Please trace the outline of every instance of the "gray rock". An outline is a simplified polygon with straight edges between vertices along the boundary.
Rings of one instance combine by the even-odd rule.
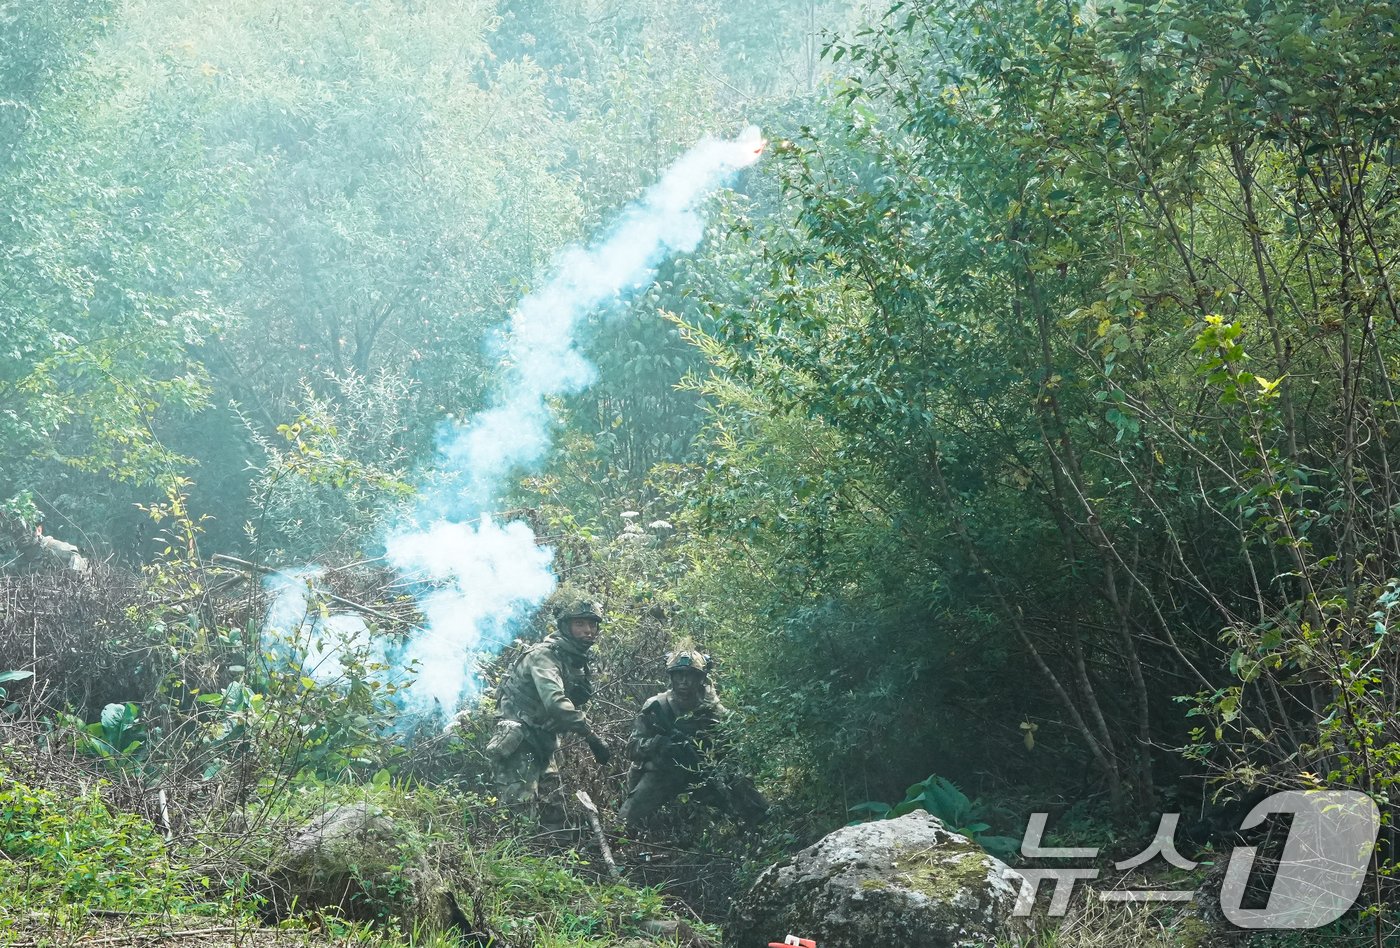
[[[821,948],[872,948],[911,945],[928,948],[984,948],[1013,927],[1010,917],[1023,877],[927,812],[917,811],[902,817],[840,828],[812,846],[768,868],[736,907],[723,939],[726,948],[749,948],[781,940],[789,933],[815,940]]]
[[[366,802],[335,806],[289,837],[284,861],[288,867],[335,861],[353,855],[368,845],[378,845],[393,841],[398,833],[392,820]]]
[[[337,805],[290,835],[268,874],[274,884],[270,907],[274,915],[283,916],[295,906],[296,911],[332,911],[345,917],[366,921],[395,920],[429,930],[439,930],[446,925],[453,903],[452,894],[425,855],[426,846],[412,827],[402,825],[368,803]]]

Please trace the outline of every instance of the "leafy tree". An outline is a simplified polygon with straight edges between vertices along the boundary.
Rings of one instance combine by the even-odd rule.
[[[186,348],[207,333],[216,315],[207,300],[171,292],[160,274],[186,266],[188,225],[162,215],[161,206],[201,185],[187,176],[162,187],[157,170],[123,162],[141,147],[92,97],[97,81],[84,73],[79,49],[98,32],[102,4],[6,5],[4,72],[0,77],[0,121],[7,147],[0,159],[0,192],[8,211],[0,225],[0,267],[6,278],[0,308],[0,436],[6,445],[3,479],[16,485],[61,465],[136,484],[166,483],[187,460],[162,441],[162,430],[174,417],[201,409],[208,398],[207,379]]]
[[[1364,776],[1345,770],[1328,708],[1338,709],[1354,748],[1381,735],[1344,697],[1379,659],[1367,622],[1389,575],[1393,350],[1389,260],[1393,122],[1376,96],[1396,62],[1385,4],[1346,13],[1304,2],[1240,7],[1203,2],[1079,11],[1014,0],[895,11],[855,41],[832,45],[831,60],[852,63],[831,116],[781,153],[791,208],[759,233],[758,266],[734,269],[733,283],[754,293],[751,307],[719,307],[692,331],[720,375],[706,387],[717,407],[708,464],[694,470],[693,526],[737,539],[696,539],[697,589],[711,591],[718,629],[744,658],[759,716],[784,721],[768,736],[837,787],[850,727],[864,715],[929,710],[918,685],[883,689],[845,652],[869,634],[911,683],[936,668],[935,709],[998,715],[978,736],[999,754],[1028,714],[1061,724],[1058,753],[1084,753],[1117,806],[1148,805],[1177,762],[1159,751],[1189,740],[1173,695],[1201,691],[1196,755],[1226,767],[1232,779],[1291,786],[1315,766],[1346,786],[1382,780],[1378,754]],[[931,729],[901,725],[900,744],[946,754]],[[968,647],[998,667],[963,677]],[[861,512],[865,525],[847,533],[836,509]],[[1359,84],[1335,82],[1354,62],[1367,64]]]

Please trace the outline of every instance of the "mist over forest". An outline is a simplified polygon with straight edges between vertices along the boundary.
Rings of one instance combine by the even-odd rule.
[[[1400,516],[1397,288],[1400,12],[1394,3],[777,0],[762,4],[693,0],[0,0],[0,945],[227,943],[754,947],[795,934],[832,948],[894,944],[1098,947],[1393,945],[1397,685]],[[584,687],[537,674],[587,725],[528,722],[546,782],[558,771],[568,828],[550,827],[503,790],[501,736],[518,670],[574,635],[573,618],[596,622]],[[656,813],[634,821],[649,701],[698,667],[723,713],[689,736],[687,774]],[[1064,910],[1013,911],[1019,885],[1049,864],[1022,841],[1042,813],[1045,846],[1074,848],[1097,872]],[[1279,907],[1299,857],[1286,819],[1254,825],[1271,801],[1361,853],[1308,853],[1333,867],[1292,916]],[[885,874],[799,893],[782,873],[866,845],[890,856]],[[1168,813],[1180,857],[1139,866]],[[1136,886],[1185,898],[1123,899]],[[1245,845],[1261,862],[1232,879]]]

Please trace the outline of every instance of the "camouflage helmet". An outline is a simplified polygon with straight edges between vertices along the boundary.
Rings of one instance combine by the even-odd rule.
[[[568,633],[570,621],[579,618],[591,618],[601,624],[603,620],[602,609],[602,604],[597,601],[581,598],[568,601],[556,615],[556,626],[561,633]]]
[[[689,670],[697,672],[703,675],[708,674],[711,662],[708,656],[692,649],[681,649],[669,654],[667,662],[667,672],[672,673]]]

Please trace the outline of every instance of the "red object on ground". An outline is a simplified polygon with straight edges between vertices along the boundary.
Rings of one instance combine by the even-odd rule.
[[[811,939],[802,938],[792,935],[788,935],[783,942],[769,943],[768,948],[797,948],[817,948],[816,942]]]

